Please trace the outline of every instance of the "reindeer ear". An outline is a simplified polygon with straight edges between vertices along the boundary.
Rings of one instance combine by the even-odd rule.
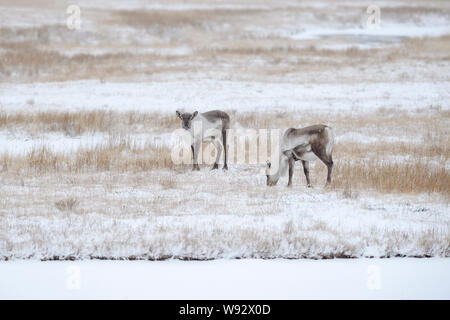
[[[195,118],[197,116],[198,112],[199,111],[196,111],[192,114],[191,119],[191,120]]]
[[[180,111],[176,110],[176,114],[178,118],[182,119],[181,115],[182,117],[182,115]]]

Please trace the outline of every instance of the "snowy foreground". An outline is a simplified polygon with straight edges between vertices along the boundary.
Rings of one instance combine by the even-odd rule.
[[[59,262],[17,261],[0,263],[0,299],[196,299],[450,299],[450,259],[437,258],[425,259],[393,259],[278,260],[219,260],[204,262],[163,261],[159,262],[137,261],[93,261]]]

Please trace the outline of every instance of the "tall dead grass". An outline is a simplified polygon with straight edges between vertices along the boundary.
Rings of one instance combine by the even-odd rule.
[[[131,141],[126,139],[122,139],[118,141],[110,141],[105,145],[92,149],[77,151],[74,162],[69,159],[68,164],[71,171],[93,170],[102,171],[112,170],[121,172],[130,171],[134,172],[141,171],[146,171],[167,168],[171,169],[174,165],[170,156],[170,149],[163,146],[156,146],[151,144],[147,144],[143,146],[136,145]]]
[[[369,190],[385,193],[395,192],[404,193],[439,193],[450,196],[450,174],[447,168],[450,158],[450,141],[448,127],[449,113],[441,108],[431,107],[427,109],[408,112],[400,115],[385,109],[376,111],[373,115],[344,115],[337,113],[323,115],[316,113],[272,113],[256,112],[238,113],[234,111],[228,111],[232,119],[232,127],[241,126],[252,128],[276,128],[301,127],[308,124],[323,123],[331,125],[335,130],[338,139],[333,152],[335,163],[333,188],[337,189],[358,191]],[[25,155],[16,155],[4,154],[0,157],[0,166],[4,172],[52,173],[57,172],[101,172],[105,171],[134,172],[167,169],[177,170],[171,160],[169,147],[155,145],[151,143],[138,144],[128,137],[117,136],[118,131],[128,133],[167,132],[180,127],[179,121],[175,115],[150,113],[97,111],[82,111],[71,113],[47,111],[36,114],[22,113],[12,114],[0,113],[0,128],[14,128],[18,130],[40,130],[37,132],[59,131],[69,134],[80,134],[100,131],[109,133],[109,140],[92,148],[81,148],[73,152],[65,153],[57,153],[44,146],[36,147]],[[378,140],[374,142],[339,140],[339,136],[349,132],[356,132]],[[315,184],[321,182],[323,166],[319,164],[314,167],[311,177]],[[170,179],[160,185],[169,188],[174,184]],[[412,142],[391,140],[395,137],[403,139],[408,138]]]
[[[0,75],[3,74],[9,77],[23,77],[30,78],[34,80],[62,80],[69,79],[100,78],[107,70],[112,75],[121,71],[123,74],[122,66],[116,64],[126,58],[127,54],[109,54],[99,55],[81,54],[70,57],[51,49],[42,49],[32,43],[2,43],[0,47],[8,50],[0,56]]]
[[[78,199],[71,198],[67,198],[67,199],[60,200],[55,202],[55,204],[56,208],[62,212],[67,211],[72,211],[77,208],[80,202]]]
[[[117,21],[130,26],[148,29],[163,27],[167,29],[172,28],[191,26],[199,28],[203,27],[207,28],[206,24],[219,24],[233,20],[248,19],[248,17],[263,13],[265,12],[265,10],[249,9],[236,9],[234,10],[226,9],[204,10],[198,9],[192,9],[188,10],[138,10],[122,10],[114,12],[112,22],[117,23]]]
[[[332,185],[334,189],[355,190],[372,190],[383,193],[440,193],[450,200],[450,172],[443,166],[434,166],[419,158],[418,158],[409,163],[402,162],[378,161],[365,160],[361,161],[347,160],[339,160],[336,165],[333,172],[333,181]]]
[[[164,43],[162,48],[167,50],[159,51],[162,44],[154,45],[155,52],[136,51],[136,46],[124,46],[119,53],[115,47],[105,53],[92,53],[87,49],[86,53],[66,54],[60,50],[61,44],[54,43],[47,44],[33,41],[13,42],[0,42],[0,78],[39,81],[57,81],[87,79],[111,79],[132,77],[134,79],[138,76],[147,78],[159,74],[184,74],[213,71],[226,74],[234,79],[248,80],[280,75],[324,71],[332,72],[347,67],[360,67],[362,71],[374,64],[390,63],[412,59],[432,61],[440,61],[447,58],[446,49],[450,41],[450,37],[442,37],[437,40],[429,39],[405,40],[401,46],[381,49],[362,50],[354,47],[344,50],[332,50],[290,41],[286,39],[257,39],[243,35],[243,39],[236,39],[232,36],[225,34],[220,41],[215,41],[215,33],[211,32],[207,34],[191,32],[189,36],[185,36],[185,31],[148,21],[142,18],[144,24],[155,24],[155,34],[170,33],[174,39]],[[180,47],[193,49],[184,54],[175,53]],[[191,26],[201,22],[187,20],[181,24]],[[142,48],[148,49],[147,46],[138,45],[137,49]],[[234,72],[243,68],[246,72]],[[260,68],[263,61],[265,68]],[[184,37],[184,41],[177,40]]]
[[[433,141],[413,142],[409,143],[405,142],[396,142],[390,141],[362,143],[349,143],[341,142],[336,145],[335,150],[336,150],[335,154],[336,158],[343,157],[355,159],[368,158],[378,160],[395,156],[400,156],[410,159],[429,158],[433,158],[442,160],[446,160],[450,159],[450,137],[442,134]]]
[[[178,120],[174,115],[164,114],[159,114],[155,112],[148,113],[132,111],[126,112],[117,112],[98,110],[91,110],[87,111],[67,112],[48,111],[33,113],[14,113],[0,112],[0,129],[21,129],[32,133],[61,132],[69,136],[79,135],[87,133],[100,132],[111,133],[125,127],[129,133],[131,128],[132,131],[139,132],[138,127],[149,131],[174,129],[178,127]]]
[[[81,148],[73,153],[58,153],[51,151],[48,147],[44,146],[35,147],[25,155],[17,155],[3,154],[0,160],[0,164],[4,172],[29,173],[39,173],[37,174],[64,172],[72,172],[72,173],[96,171],[135,172],[147,171],[159,169],[169,169],[174,167],[173,163],[170,156],[170,149],[164,146],[157,146],[147,143],[144,145],[139,145],[126,138],[111,138],[107,143],[98,145],[91,149],[85,149]]]
[[[147,75],[160,72],[167,72],[184,70],[184,66],[180,66],[172,63],[178,59],[182,59],[168,55],[162,55],[149,53],[143,54],[136,54],[131,51],[117,53],[117,52],[98,54],[84,53],[72,55],[67,55],[50,46],[48,47],[31,42],[5,43],[0,42],[0,49],[7,50],[0,55],[0,79],[3,76],[9,78],[30,79],[34,81],[58,81],[80,79],[97,79],[112,78],[120,76],[126,76]]]

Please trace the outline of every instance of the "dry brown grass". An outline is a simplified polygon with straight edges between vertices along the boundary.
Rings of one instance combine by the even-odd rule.
[[[59,81],[81,79],[96,79],[113,78],[121,76],[149,75],[155,73],[164,72],[183,71],[183,66],[171,65],[179,58],[168,55],[164,56],[157,54],[133,54],[132,52],[116,53],[94,54],[85,53],[72,55],[66,55],[59,52],[57,48],[47,47],[32,42],[14,43],[0,43],[0,49],[6,49],[6,52],[0,55],[0,76],[4,76],[8,78],[20,78],[25,80],[40,81]]]
[[[368,190],[372,190],[383,193],[440,193],[450,199],[450,172],[443,166],[434,166],[427,163],[419,158],[418,158],[409,163],[400,162],[364,161],[354,161],[348,160],[338,161],[334,169],[333,187],[339,189]]]
[[[170,175],[164,175],[159,177],[158,182],[164,190],[165,189],[173,189],[177,187],[177,182],[174,176]]]
[[[150,144],[138,145],[126,138],[111,138],[108,142],[97,146],[91,149],[80,149],[73,153],[64,154],[52,152],[45,146],[35,147],[25,155],[14,156],[7,154],[3,154],[0,161],[4,172],[11,172],[24,173],[24,172],[41,174],[45,173],[66,172],[114,171],[119,172],[134,172],[147,171],[151,170],[173,168],[174,166],[170,157],[170,149],[163,146],[157,146]]]
[[[354,143],[338,143],[335,149],[336,151],[336,157],[342,157],[342,156],[354,159],[368,158],[369,157],[376,160],[380,160],[384,158],[388,158],[394,156],[411,156],[411,159],[424,158],[433,158],[442,160],[446,160],[450,159],[449,137],[445,135],[436,138],[436,141],[413,142],[409,143],[405,142],[394,142],[390,141],[386,142]]]
[[[155,112],[151,113],[142,113],[133,111],[127,112],[116,112],[96,110],[90,111],[66,112],[49,111],[33,113],[14,113],[0,112],[0,129],[21,129],[26,131],[43,133],[48,132],[62,132],[69,136],[79,135],[87,133],[97,132],[116,133],[125,127],[129,133],[131,128],[134,132],[138,131],[137,127],[142,128],[148,131],[174,129],[178,127],[178,119],[173,115],[162,115]]]
[[[417,19],[419,14],[431,14],[438,15],[443,13],[443,9],[435,7],[427,7],[423,5],[410,6],[402,5],[404,6],[387,7],[383,9],[383,14],[387,17],[393,17],[400,21],[407,21],[411,22],[412,19]]]
[[[60,200],[56,202],[55,203],[56,208],[59,210],[63,212],[68,211],[72,212],[71,211],[75,210],[78,206],[80,202],[79,200],[72,198],[68,198],[66,199]]]
[[[327,123],[335,129],[338,140],[335,146],[334,157],[336,163],[333,176],[334,180],[333,185],[334,189],[355,191],[370,190],[385,193],[440,193],[448,196],[450,192],[450,175],[447,168],[450,157],[450,136],[448,130],[449,114],[437,106],[413,112],[396,112],[385,109],[375,111],[373,115],[352,115],[336,113],[323,115],[311,112],[307,112],[303,114],[250,112],[244,113],[229,111],[234,124],[252,128],[279,128],[296,127],[317,123]],[[0,162],[3,172],[51,173],[56,172],[101,172],[105,171],[126,172],[149,171],[163,169],[178,170],[171,161],[169,148],[152,144],[138,145],[131,138],[117,136],[117,132],[135,133],[168,132],[179,127],[179,122],[175,115],[128,112],[124,113],[104,111],[81,111],[73,113],[49,112],[34,114],[24,113],[10,114],[0,114],[0,128],[14,128],[18,130],[36,130],[40,133],[51,131],[59,131],[69,134],[91,133],[97,131],[108,132],[110,137],[108,141],[93,148],[82,148],[72,153],[56,153],[44,146],[36,147],[24,156],[1,155]],[[377,142],[360,142],[339,140],[340,134],[354,132],[377,138]],[[311,177],[314,184],[321,184],[325,174],[324,167],[319,163],[312,171]],[[162,175],[160,185],[168,190],[177,186],[176,180]],[[412,142],[389,140],[393,137],[406,138]]]
[[[382,51],[380,50],[371,50],[370,52],[353,47],[343,50],[319,49],[313,45],[306,46],[300,43],[294,43],[278,39],[270,41],[255,39],[243,41],[236,41],[219,46],[212,46],[195,51],[204,55],[211,54],[215,56],[222,56],[231,60],[233,56],[249,56],[264,58],[276,65],[282,62],[293,66],[296,64],[300,65],[309,62],[317,64],[325,64],[330,65],[332,61],[327,59],[333,58],[335,63],[341,63],[340,59],[363,59]],[[304,68],[309,67],[305,65]]]
[[[192,9],[190,10],[151,10],[147,11],[141,10],[123,10],[114,12],[112,22],[117,23],[117,20],[127,25],[140,28],[144,28],[151,31],[160,31],[164,29],[175,28],[184,28],[191,27],[207,29],[207,25],[217,24],[239,20],[263,13],[266,10],[256,10],[246,9],[232,10],[226,9],[206,10]]]
[[[255,58],[267,61],[265,73],[270,74],[288,72],[301,72],[312,70],[333,68],[351,63],[366,63],[369,57],[375,55],[376,51],[369,52],[353,48],[338,51],[317,49],[312,46],[306,48],[301,45],[297,46],[286,40],[260,40],[246,39],[239,41],[235,40],[231,42],[227,41],[211,45],[207,42],[197,44],[189,43],[187,47],[195,47],[195,53],[181,56],[167,54],[134,53],[132,48],[122,53],[91,54],[87,53],[69,56],[62,53],[58,50],[60,46],[47,46],[39,42],[28,41],[24,42],[0,42],[0,49],[6,50],[0,57],[0,74],[8,77],[29,79],[35,81],[39,81],[79,79],[98,79],[134,76],[138,75],[145,76],[161,73],[209,70],[213,67],[218,71],[230,68],[216,61],[226,62],[232,69],[245,66],[250,76],[260,75],[262,70],[257,66],[253,66],[252,62]],[[183,45],[182,43],[175,43],[167,48]]]

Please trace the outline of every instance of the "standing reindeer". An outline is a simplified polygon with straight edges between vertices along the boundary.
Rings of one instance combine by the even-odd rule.
[[[278,170],[274,175],[270,174],[271,163],[267,161],[266,173],[268,186],[272,186],[276,185],[280,177],[285,174],[289,166],[289,176],[288,187],[292,186],[292,179],[295,161],[301,160],[303,165],[308,187],[311,187],[309,175],[309,161],[313,161],[319,159],[326,165],[328,170],[327,179],[327,186],[331,181],[331,177],[333,165],[332,154],[334,142],[334,133],[331,127],[324,125],[315,125],[299,129],[289,128],[284,134],[282,138]]]
[[[218,164],[221,154],[223,144],[224,150],[224,164],[223,169],[228,171],[227,160],[227,149],[226,130],[230,128],[230,119],[227,113],[219,110],[209,111],[210,112],[200,113],[197,110],[193,113],[182,113],[176,110],[176,114],[182,121],[182,127],[190,132],[192,137],[192,143],[191,147],[193,156],[193,170],[200,170],[198,163],[198,156],[202,142],[212,142],[217,150],[217,157],[212,169],[218,169]],[[196,125],[192,126],[193,122],[200,121],[201,123],[201,130],[195,130]],[[222,136],[222,146],[218,140]]]

